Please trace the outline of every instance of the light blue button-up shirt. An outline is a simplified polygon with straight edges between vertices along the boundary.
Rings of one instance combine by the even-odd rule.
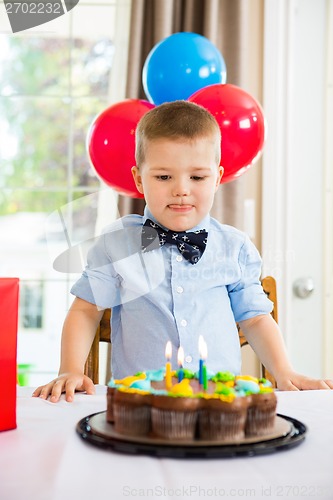
[[[143,253],[141,249],[141,228],[147,217],[157,222],[146,207],[144,216],[134,215],[125,216],[107,227],[97,242],[88,253],[87,266],[81,277],[73,286],[71,292],[75,295],[102,308],[112,307],[111,327],[112,337],[112,374],[117,379],[143,370],[158,369],[165,364],[165,349],[168,339],[172,342],[172,367],[177,369],[177,349],[182,344],[185,354],[184,367],[196,371],[199,366],[198,338],[202,335],[208,347],[207,370],[240,372],[241,360],[239,341],[236,322],[270,312],[273,306],[263,291],[260,283],[261,261],[258,251],[246,235],[233,227],[221,224],[208,215],[198,226],[190,230],[206,229],[208,233],[206,251],[195,266],[183,258],[175,245],[166,244],[159,248]]]

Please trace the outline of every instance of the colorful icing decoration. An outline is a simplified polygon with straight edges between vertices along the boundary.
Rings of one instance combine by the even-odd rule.
[[[119,385],[128,386],[129,386],[134,382],[138,380],[141,380],[146,378],[146,374],[142,372],[140,374],[133,376],[129,376],[122,379],[115,380],[114,382]]]
[[[172,386],[173,387],[169,390],[168,395],[180,396],[187,397],[193,396],[193,390],[191,386],[190,387],[189,379],[184,378],[182,381]]]
[[[228,395],[232,394],[235,395],[235,391],[234,389],[229,387],[225,384],[221,383],[217,383],[216,386],[215,390],[215,394],[224,395]]]
[[[191,370],[184,368],[183,369],[183,374],[185,379],[192,379],[196,376],[195,372],[194,372]],[[177,376],[178,378],[178,370],[176,374]]]
[[[259,387],[260,387],[259,393],[261,394],[264,393],[270,393],[274,391],[272,387],[265,387],[260,385]]]
[[[236,387],[243,390],[247,393],[256,394],[260,392],[260,388],[258,383],[251,379],[239,378],[237,378]]]
[[[107,385],[112,388],[114,388],[118,386],[118,385],[114,379],[113,380],[113,376],[108,383]]]
[[[264,378],[260,378],[259,381],[260,386],[265,387],[272,387],[272,384],[268,379]]]
[[[236,396],[234,396],[236,395],[231,393],[227,395],[221,394],[219,395],[219,399],[224,402],[231,403],[233,402]]]
[[[151,389],[151,381],[146,379],[141,379],[133,382],[129,387],[132,388],[139,389],[145,391],[150,391]]]
[[[199,397],[201,397],[204,399],[218,399],[224,402],[231,403],[233,402],[236,396],[236,394],[234,390],[228,387],[221,383],[219,383],[216,388],[215,392],[213,394],[201,393],[200,392]]]
[[[236,381],[241,380],[252,381],[258,384],[259,382],[258,378],[254,377],[255,376],[245,375],[237,375],[235,378]]]
[[[206,367],[207,376],[207,380],[212,380],[212,379],[214,376],[214,372],[213,372],[207,368]],[[194,377],[192,378],[196,377],[195,378],[199,379],[199,371],[198,371],[194,373]]]
[[[233,380],[228,380],[230,381],[222,382],[228,387],[229,387],[233,388],[235,385],[235,381]]]
[[[164,380],[165,372],[165,367],[162,368],[158,370],[148,370],[144,373],[146,373],[146,378],[151,381],[162,381]]]
[[[246,390],[240,389],[242,388],[235,387],[235,391],[236,397],[244,397],[248,394],[244,391]]]
[[[232,373],[228,371],[224,372],[217,372],[216,374],[212,376],[211,380],[214,382],[222,382],[224,383],[229,382],[233,382],[235,379],[235,375]]]
[[[156,389],[152,388],[151,390],[151,394],[158,395],[166,396],[170,393],[167,390],[163,389]]]
[[[142,390],[138,388],[129,387],[127,386],[121,386],[117,388],[118,391],[123,392],[134,394],[147,395],[151,394],[151,392],[146,390]]]

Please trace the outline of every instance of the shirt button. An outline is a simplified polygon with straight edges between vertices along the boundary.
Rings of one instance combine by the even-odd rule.
[[[181,294],[181,292],[182,294],[184,290],[182,286],[178,286],[176,289],[177,293]]]
[[[180,255],[178,255],[177,254],[176,259],[177,262],[181,262],[183,259],[184,258]]]
[[[191,363],[192,359],[192,356],[188,355],[185,357],[185,360],[187,363]]]
[[[187,321],[184,319],[182,319],[180,323],[182,327],[183,325],[183,327],[187,326]]]

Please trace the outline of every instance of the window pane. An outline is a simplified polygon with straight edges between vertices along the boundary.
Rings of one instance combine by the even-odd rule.
[[[0,39],[1,64],[0,81],[0,95],[7,96],[18,94],[31,95],[69,95],[70,79],[69,65],[70,57],[70,45],[68,42],[68,37],[45,37],[35,36],[23,37],[10,35],[8,36],[2,35]]]
[[[88,193],[83,191],[73,193],[74,200],[72,202],[59,205],[56,210],[51,213],[47,216],[46,225],[47,237],[48,241],[52,241],[62,242],[66,247],[70,247],[95,236],[95,231],[99,199],[99,193]]]
[[[98,10],[99,14],[99,22],[97,31],[92,21],[96,15],[96,6],[89,6],[79,6],[73,10],[73,33],[72,62],[71,82],[73,95],[100,95],[107,96],[115,49],[114,41],[115,17],[115,6],[104,7],[100,6]]]
[[[100,203],[99,191],[95,193],[77,192],[74,195],[75,199],[71,202],[59,207],[47,217],[45,227],[49,253],[51,256],[54,269],[61,273],[80,273],[85,269],[87,252],[98,235],[96,228],[97,216]]]
[[[74,130],[73,143],[73,179],[72,186],[99,187],[99,179],[91,164],[87,150],[87,135],[90,127],[93,121],[100,112],[104,111],[108,105],[106,98],[102,99],[96,98],[75,98],[73,104],[73,126]]]
[[[114,51],[114,47],[113,43],[109,38],[100,36],[97,40],[85,40],[78,38],[74,39],[72,63],[73,70],[72,75],[73,95],[100,95],[104,96],[108,94],[109,81],[113,59]]]
[[[49,214],[48,209],[53,205],[54,209],[61,204],[61,198],[65,203],[67,193],[63,192],[29,192],[22,190],[15,191],[6,191],[9,201],[6,205],[13,208],[13,212],[9,214],[0,216],[0,247],[1,251],[0,268],[0,276],[17,276],[24,280],[37,280],[47,277],[56,279],[59,277],[53,269],[53,257],[50,253],[47,240],[46,224]],[[29,207],[31,207],[30,197],[37,198],[45,197],[45,208],[35,212],[29,211]]]
[[[20,289],[20,323],[24,329],[40,329],[43,327],[42,320],[43,316],[44,294],[43,280],[34,282],[22,283]]]
[[[47,214],[68,201],[68,192],[63,190],[55,191],[43,190],[11,189],[6,189],[0,190],[0,225],[4,224],[5,233],[0,234],[0,243],[2,239],[9,242],[12,236],[19,237],[24,234],[28,224],[34,224],[37,218],[37,224],[41,224],[40,220],[44,220]],[[13,228],[17,225],[18,232],[15,236]],[[21,223],[23,226],[21,232],[18,228]],[[25,218],[30,217],[28,222]],[[6,218],[1,216],[9,216]]]
[[[33,188],[63,186],[67,183],[68,145],[68,139],[71,110],[69,99],[34,97],[14,97],[12,98],[0,98],[0,126],[2,130],[1,139],[0,163],[1,167],[0,176],[0,186],[17,187]]]
[[[107,99],[88,98],[72,101],[71,99],[47,98],[32,98],[19,97],[15,98],[0,98],[0,164],[0,187],[19,187],[34,188],[64,186],[69,180],[72,186],[80,186],[99,187],[99,181],[91,165],[86,149],[86,141],[88,129],[96,115],[107,106]],[[71,149],[69,141],[73,129],[73,152]],[[73,170],[68,168],[71,161],[73,165]],[[72,180],[67,176],[73,176]]]

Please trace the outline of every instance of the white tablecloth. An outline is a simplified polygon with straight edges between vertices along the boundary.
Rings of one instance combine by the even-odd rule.
[[[83,417],[106,409],[105,386],[96,386],[96,395],[77,394],[73,403],[67,403],[63,400],[56,404],[31,397],[32,388],[18,388],[17,414],[18,426],[15,430],[0,432],[0,500],[123,500],[127,498],[197,499],[208,498],[266,498],[273,499],[288,498],[326,500],[333,500],[333,391],[278,392],[278,412],[295,418],[306,424],[308,428],[305,441],[295,448],[261,456],[214,459],[174,459],[127,455],[100,449],[85,442],[76,434],[75,425]]]

